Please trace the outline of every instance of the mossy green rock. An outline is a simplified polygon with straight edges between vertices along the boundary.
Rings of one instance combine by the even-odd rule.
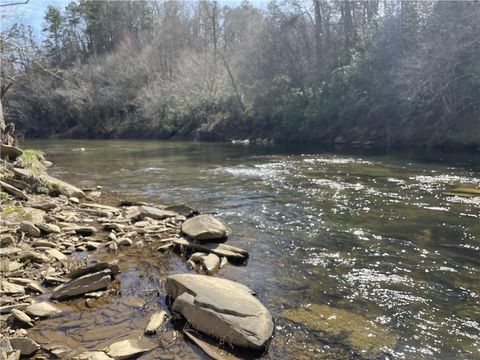
[[[366,319],[360,315],[349,311],[320,304],[313,304],[303,308],[286,310],[282,313],[282,317],[294,322],[302,324],[313,330],[324,333],[329,340],[342,343],[347,346],[362,357],[370,359],[377,358],[384,350],[394,348],[397,341],[397,336],[384,327]]]
[[[3,211],[1,215],[3,220],[15,222],[30,221],[34,223],[43,223],[46,212],[42,210],[29,207],[13,206],[8,206],[3,209]]]

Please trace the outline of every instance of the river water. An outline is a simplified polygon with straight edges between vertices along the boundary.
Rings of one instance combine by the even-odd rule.
[[[113,192],[119,197],[145,199],[163,204],[187,204],[204,212],[217,212],[233,231],[228,243],[249,250],[250,258],[247,266],[227,266],[216,275],[242,282],[255,290],[259,299],[271,310],[276,322],[275,337],[263,358],[279,359],[300,358],[338,359],[361,358],[412,359],[480,359],[480,197],[447,196],[441,193],[458,184],[480,185],[480,156],[474,153],[462,154],[431,153],[420,150],[416,155],[405,153],[389,154],[334,152],[310,148],[181,142],[48,140],[27,142],[26,146],[43,150],[54,164],[51,172],[82,187],[102,185],[105,193]],[[123,295],[138,295],[143,281],[146,288],[156,283],[151,280],[172,273],[188,271],[184,262],[176,259],[157,259],[158,255],[139,254],[132,251],[124,262],[120,280]],[[153,358],[197,358],[202,355],[193,345],[184,344],[179,348],[164,346]],[[75,331],[47,321],[42,334],[64,332],[74,337]],[[162,302],[162,297],[149,298],[147,290],[142,297],[151,302]],[[76,338],[83,345],[93,347],[85,338]]]

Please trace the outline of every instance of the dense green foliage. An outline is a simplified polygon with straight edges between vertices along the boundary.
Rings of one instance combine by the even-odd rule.
[[[45,15],[44,41],[33,53],[25,68],[12,67],[12,72],[21,72],[18,82],[5,96],[6,114],[28,136],[62,135],[76,137],[97,137],[194,138],[206,140],[224,140],[234,138],[274,138],[278,140],[381,145],[480,145],[480,3],[473,1],[314,1],[273,2],[259,9],[246,2],[234,7],[219,2],[141,1],[106,2],[80,0],[60,9],[50,6]]]

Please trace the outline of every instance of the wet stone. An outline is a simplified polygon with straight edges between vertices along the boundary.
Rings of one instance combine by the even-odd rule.
[[[125,339],[127,340],[122,340],[112,344],[105,349],[105,352],[111,357],[117,360],[126,359],[136,356],[151,350],[153,346],[148,347],[144,345],[140,344],[140,342],[136,339]]]
[[[73,357],[73,359],[71,360],[111,360],[112,358],[101,351],[93,351],[91,352],[85,352],[77,356]]]
[[[97,263],[93,263],[88,265],[71,271],[69,275],[70,278],[74,279],[82,276],[87,274],[94,273],[107,269],[111,270],[110,271],[113,276],[119,272],[119,268],[117,264],[113,262],[110,263],[106,262],[99,262]]]
[[[61,313],[61,310],[54,305],[48,302],[38,302],[40,303],[35,303],[26,307],[24,312],[31,316],[43,318],[52,316]]]
[[[221,241],[226,239],[227,235],[227,229],[225,225],[219,220],[209,215],[200,215],[189,219],[184,222],[181,229],[184,234],[195,240],[202,241]]]
[[[163,311],[154,312],[156,313],[152,314],[145,330],[145,334],[152,334],[156,332],[165,322],[167,316],[166,312],[162,310]]]
[[[40,349],[40,345],[33,341],[33,340],[26,338],[11,338],[10,341],[12,348],[16,350],[20,350],[21,354],[21,355],[28,356],[34,353]]]
[[[96,273],[84,275],[59,286],[55,288],[52,294],[52,298],[60,300],[107,288],[111,281],[111,273],[110,269],[106,269]]]
[[[219,339],[227,339],[231,344],[254,349],[262,349],[273,333],[273,322],[270,312],[252,295],[252,291],[244,285],[230,280],[200,275],[186,274],[168,275],[165,285],[166,291],[174,301],[172,307],[173,311],[180,313],[190,322],[193,327],[202,332],[213,336]]]

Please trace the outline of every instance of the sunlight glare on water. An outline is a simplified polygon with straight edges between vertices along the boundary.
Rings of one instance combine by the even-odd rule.
[[[474,153],[468,160],[462,155],[443,158],[441,153],[414,157],[408,154],[343,154],[276,146],[264,147],[209,144],[129,141],[85,141],[80,144],[87,149],[83,154],[70,151],[80,145],[74,141],[37,141],[28,145],[47,151],[47,155],[55,164],[53,172],[84,186],[103,184],[104,190],[164,203],[186,203],[206,212],[216,212],[233,229],[229,243],[248,249],[252,257],[246,267],[227,267],[218,275],[243,282],[255,289],[259,297],[271,310],[276,320],[277,331],[269,353],[280,358],[299,356],[316,358],[479,359],[480,347],[480,225],[478,221],[480,197],[444,196],[444,191],[461,184],[480,185],[480,157]],[[371,328],[370,338],[358,329]]]

